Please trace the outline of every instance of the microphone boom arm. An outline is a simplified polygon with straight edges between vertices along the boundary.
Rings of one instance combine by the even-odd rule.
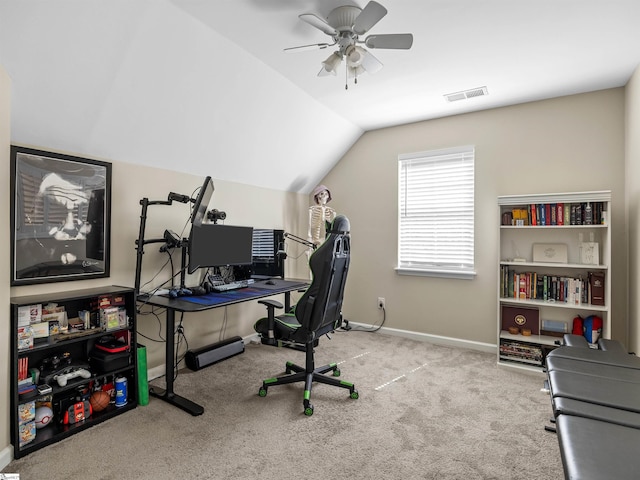
[[[311,248],[315,250],[317,246],[312,242],[310,241],[294,235],[287,232],[284,232],[284,237],[295,241],[309,248]]]

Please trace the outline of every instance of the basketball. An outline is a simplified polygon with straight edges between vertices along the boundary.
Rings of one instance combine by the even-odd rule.
[[[51,422],[53,415],[52,409],[46,406],[36,408],[35,414],[35,425],[37,429],[43,428]]]
[[[103,391],[97,391],[92,394],[90,398],[90,402],[93,412],[99,412],[105,409],[109,405],[110,401],[110,396],[107,392]]]

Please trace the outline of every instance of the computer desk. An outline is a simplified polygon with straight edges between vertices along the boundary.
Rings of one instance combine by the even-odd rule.
[[[166,386],[164,390],[151,387],[149,391],[150,395],[165,401],[195,416],[200,415],[204,412],[204,407],[174,392],[174,366],[173,361],[175,345],[175,312],[187,313],[205,311],[207,310],[260,299],[278,294],[285,293],[285,312],[290,309],[290,293],[308,287],[309,282],[305,280],[293,279],[276,279],[270,280],[275,284],[269,285],[266,280],[257,281],[246,288],[224,292],[214,292],[198,297],[183,297],[173,298],[157,295],[150,296],[143,294],[138,296],[138,302],[142,304],[166,308],[166,349],[165,368]]]

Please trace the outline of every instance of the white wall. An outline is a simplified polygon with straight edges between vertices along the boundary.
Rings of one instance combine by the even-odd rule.
[[[626,87],[625,137],[626,175],[626,199],[629,242],[629,275],[628,280],[629,302],[629,350],[638,352],[640,347],[640,292],[640,144],[640,69],[638,67]]]
[[[499,219],[497,203],[498,195],[597,190],[611,190],[613,198],[612,224],[613,228],[613,298],[612,313],[614,338],[626,339],[626,235],[624,221],[624,90],[620,88],[461,115],[368,132],[353,147],[323,181],[332,191],[334,208],[350,218],[352,230],[352,261],[345,298],[344,314],[347,319],[368,324],[380,323],[382,316],[376,305],[377,297],[386,297],[387,327],[496,345],[498,251],[497,247]],[[476,279],[468,280],[399,276],[394,272],[397,256],[397,159],[399,154],[475,144],[475,241]]]
[[[10,373],[10,338],[8,334],[10,330],[10,300],[9,280],[10,276],[10,257],[9,250],[5,247],[4,254],[0,256],[0,312],[4,312],[0,316],[0,351],[3,359],[0,363],[0,418],[4,419],[0,423],[0,470],[11,459],[10,440],[9,417],[10,395],[9,383]],[[10,223],[9,180],[10,175],[9,158],[10,132],[10,95],[11,89],[10,80],[4,69],[0,65],[0,184],[3,185],[0,203],[3,207],[0,211],[0,224],[8,227]],[[10,228],[0,229],[0,245],[10,245]]]

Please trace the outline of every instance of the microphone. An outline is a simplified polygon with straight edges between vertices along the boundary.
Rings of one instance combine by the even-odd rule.
[[[191,199],[189,196],[176,193],[172,192],[171,191],[168,195],[168,200],[171,201],[176,201],[182,203],[187,203],[191,201]]]

